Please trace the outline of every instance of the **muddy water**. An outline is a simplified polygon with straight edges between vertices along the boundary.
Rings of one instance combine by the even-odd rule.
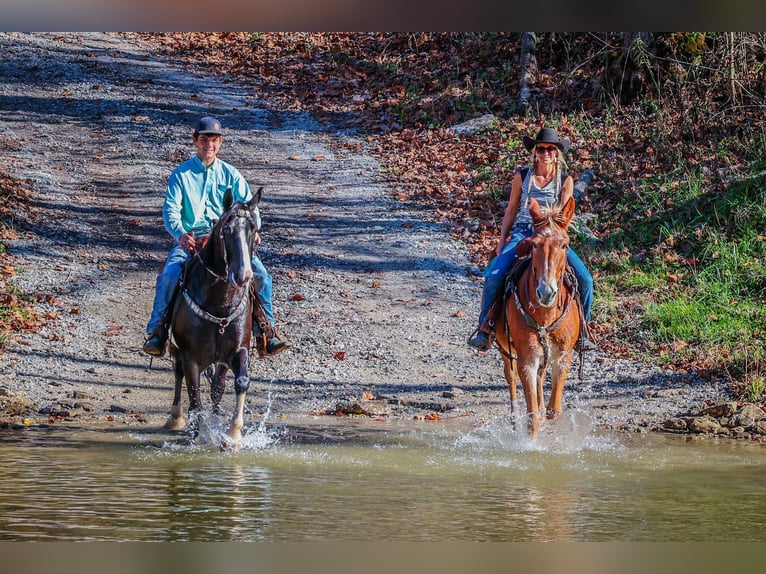
[[[456,424],[370,423],[325,418],[250,429],[239,452],[220,452],[218,425],[214,420],[203,427],[199,443],[191,446],[184,438],[150,430],[50,428],[0,432],[0,540],[226,541],[385,540],[418,541],[742,541],[766,539],[766,447],[734,441],[691,441],[672,435],[630,435],[596,432],[586,421],[569,418],[533,443],[495,420],[474,428]]]

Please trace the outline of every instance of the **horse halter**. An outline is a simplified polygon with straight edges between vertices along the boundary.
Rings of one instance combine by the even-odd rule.
[[[245,218],[249,220],[253,227],[253,233],[257,232],[255,221],[252,211],[246,208],[239,207],[228,211],[216,224],[211,235],[214,241],[218,241],[218,247],[221,251],[225,266],[224,276],[217,273],[203,259],[199,250],[193,255],[211,276],[215,277],[215,281],[228,281],[229,269],[228,255],[225,240],[225,231],[226,227],[232,219]],[[226,317],[219,317],[209,312],[194,300],[186,288],[182,289],[182,294],[188,306],[197,316],[215,324],[219,327],[218,332],[222,335],[225,331],[226,327],[246,309],[249,300],[250,280],[243,287],[244,293],[236,307]],[[249,249],[252,254],[254,239],[251,235]],[[182,276],[181,285],[185,282]]]
[[[225,241],[225,230],[232,219],[247,218],[252,224],[254,232],[258,231],[255,224],[255,219],[252,212],[243,206],[236,209],[229,209],[215,225],[212,233],[214,240],[218,243],[217,248],[221,251],[224,263],[224,273],[220,274],[210,268],[202,258],[199,251],[195,253],[195,255],[208,272],[219,281],[227,281],[229,273],[229,259]],[[250,243],[248,246],[251,253],[253,252],[254,244],[254,236],[251,236]]]

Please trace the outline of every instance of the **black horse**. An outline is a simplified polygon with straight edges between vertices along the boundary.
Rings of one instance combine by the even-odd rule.
[[[192,414],[201,408],[200,375],[204,372],[211,373],[211,395],[214,412],[220,413],[220,402],[225,389],[225,378],[230,368],[235,378],[236,405],[228,432],[231,443],[235,447],[240,443],[245,397],[249,384],[248,366],[252,324],[250,285],[253,275],[251,259],[258,230],[255,209],[261,198],[261,187],[248,203],[234,202],[230,189],[224,196],[224,212],[209,235],[203,240],[204,245],[187,263],[173,310],[170,351],[175,371],[175,392],[170,416],[165,425],[166,429],[181,430],[186,426],[180,407],[182,382],[185,378],[189,397],[189,412],[193,433],[196,429]]]

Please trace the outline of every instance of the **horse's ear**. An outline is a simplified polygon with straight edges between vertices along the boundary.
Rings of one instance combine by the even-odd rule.
[[[228,188],[224,194],[223,201],[223,205],[224,211],[228,211],[232,206],[234,202],[234,197],[231,188]]]
[[[565,228],[569,226],[574,216],[575,208],[575,202],[574,197],[570,197],[569,199],[563,207],[561,211],[561,218]]]
[[[529,208],[529,212],[533,223],[542,220],[546,218],[538,202],[535,198],[531,198]]]
[[[248,207],[251,211],[258,205],[262,197],[263,187],[259,187],[259,188],[253,195],[252,199],[248,203]]]

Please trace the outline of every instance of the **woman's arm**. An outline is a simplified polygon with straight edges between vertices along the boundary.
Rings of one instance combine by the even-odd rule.
[[[512,188],[508,203],[503,217],[498,245],[496,249],[498,256],[506,244],[516,219],[520,205],[522,186],[522,181],[520,173],[518,171],[514,176],[512,182]]]
[[[559,205],[561,206],[565,205],[569,198],[573,197],[574,182],[572,176],[567,176],[562,187],[562,189],[559,201]]]

